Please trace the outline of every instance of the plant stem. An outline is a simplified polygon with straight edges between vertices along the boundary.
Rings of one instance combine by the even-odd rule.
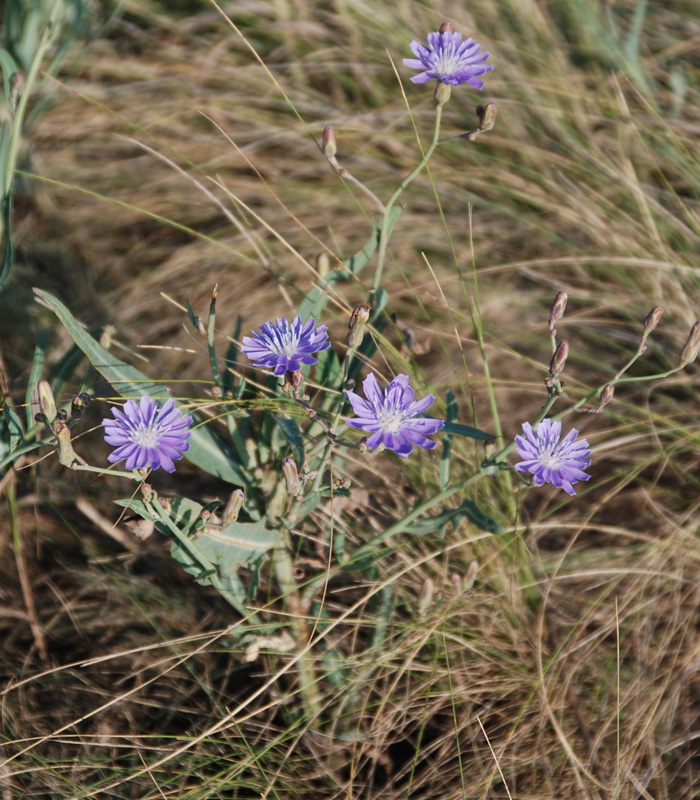
[[[377,265],[375,272],[372,289],[373,298],[380,285],[388,241],[389,215],[397,200],[405,189],[426,166],[433,152],[438,144],[439,133],[442,113],[442,105],[437,105],[433,137],[429,146],[418,165],[407,175],[386,204],[383,220],[381,226]]]
[[[292,634],[297,646],[300,690],[310,718],[317,716],[321,709],[321,698],[314,669],[306,651],[309,636],[304,619],[299,613],[300,603],[298,588],[294,578],[292,561],[286,531],[280,528],[273,554],[273,566],[284,604],[289,616]]]

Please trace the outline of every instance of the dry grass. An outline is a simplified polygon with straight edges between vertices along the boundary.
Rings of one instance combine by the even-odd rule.
[[[341,163],[384,198],[419,157],[415,135],[387,53],[399,64],[409,40],[446,18],[477,35],[494,56],[486,99],[499,103],[498,127],[472,144],[457,141],[441,146],[429,169],[406,195],[386,268],[389,309],[425,349],[410,360],[440,396],[450,387],[459,396],[463,420],[491,430],[484,374],[469,315],[473,245],[489,362],[506,438],[543,403],[542,366],[549,358],[546,316],[555,291],[567,290],[571,307],[559,330],[573,345],[568,372],[572,397],[612,375],[636,347],[642,318],[654,304],[667,310],[643,364],[649,373],[669,369],[698,311],[698,146],[697,25],[690,2],[648,8],[638,53],[625,62],[597,3],[490,0],[462,3],[250,2],[227,8],[292,102],[301,122],[268,75],[212,6],[194,4],[180,19],[157,4],[131,1],[110,36],[92,41],[52,90],[54,103],[33,124],[29,171],[38,175],[18,208],[20,265],[11,293],[1,298],[4,352],[20,385],[37,331],[51,322],[29,299],[32,284],[56,292],[90,326],[114,323],[124,346],[165,345],[151,360],[181,377],[207,379],[207,359],[162,291],[203,311],[214,283],[219,283],[219,330],[230,333],[240,313],[244,331],[293,306],[312,284],[314,256],[324,248],[343,258],[365,244],[373,211],[329,170],[314,141],[328,122],[337,126]],[[625,384],[607,413],[574,418],[594,447],[594,478],[572,503],[547,490],[519,492],[512,514],[502,488],[480,485],[479,500],[498,507],[519,535],[498,540],[462,526],[444,539],[407,535],[386,553],[376,582],[338,581],[329,586],[324,613],[337,623],[316,650],[325,719],[308,720],[300,713],[293,668],[232,716],[287,660],[273,653],[247,664],[228,607],[171,564],[162,543],[150,539],[137,555],[112,540],[75,506],[82,497],[111,521],[119,484],[75,478],[48,461],[18,474],[19,528],[50,663],[42,664],[22,594],[8,525],[0,533],[0,627],[4,633],[2,716],[5,754],[15,757],[0,774],[1,796],[215,798],[460,798],[690,800],[700,794],[698,687],[698,372],[696,365],[663,384]],[[436,461],[424,456],[401,472],[390,458],[348,463],[362,490],[334,522],[350,541],[364,541],[436,484]],[[445,112],[444,135],[472,128],[477,95],[459,91]],[[431,126],[431,96],[402,78],[416,125],[425,141]],[[124,136],[155,149],[205,185],[243,223],[243,233],[182,174]],[[183,469],[171,488],[201,497],[223,496],[223,488]],[[344,284],[329,325],[339,339],[346,324],[345,310],[364,297],[363,287]],[[633,2],[606,6],[624,38],[633,24]],[[476,558],[480,568],[474,588],[459,594],[452,581]],[[428,577],[436,586],[432,604],[419,614],[420,592]],[[466,446],[455,453],[460,470],[480,457]],[[54,358],[69,345],[63,333],[54,331]],[[688,83],[684,99],[676,89],[680,74]],[[444,228],[432,185],[438,186]]]

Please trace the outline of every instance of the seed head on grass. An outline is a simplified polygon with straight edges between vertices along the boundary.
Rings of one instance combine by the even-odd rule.
[[[484,82],[476,77],[493,70],[493,65],[483,63],[489,56],[488,52],[481,53],[481,46],[471,38],[462,41],[462,34],[449,30],[432,32],[427,35],[427,47],[414,40],[410,46],[417,59],[404,58],[404,65],[410,68],[422,71],[410,79],[415,83],[424,83],[434,78],[439,82],[455,86],[466,83],[479,90],[483,89]]]
[[[346,394],[357,417],[345,419],[349,426],[372,433],[365,444],[371,449],[375,449],[383,445],[404,459],[410,454],[414,445],[426,449],[433,449],[437,444],[425,437],[444,427],[444,420],[416,416],[429,408],[436,398],[431,393],[417,402],[407,375],[397,375],[382,393],[374,374],[370,373],[363,383],[365,399],[349,389]]]
[[[273,369],[275,375],[280,376],[288,372],[298,372],[302,364],[312,365],[318,361],[312,354],[327,349],[330,345],[325,324],[314,329],[315,320],[312,316],[303,324],[301,316],[297,315],[291,323],[284,317],[263,324],[258,331],[253,331],[251,336],[243,337],[242,350],[255,366]]]
[[[173,399],[168,399],[162,407],[154,400],[146,395],[142,395],[139,404],[132,400],[127,401],[122,409],[112,408],[114,419],[106,418],[101,421],[105,431],[105,442],[118,448],[108,455],[108,459],[112,464],[126,458],[126,469],[160,468],[172,473],[175,469],[174,461],[180,459],[189,448],[187,440],[191,434],[189,427],[192,422],[192,417],[175,408]]]
[[[585,438],[577,441],[578,431],[574,428],[561,440],[561,422],[544,419],[538,423],[535,431],[529,421],[523,424],[523,436],[517,435],[515,441],[519,455],[525,460],[515,465],[516,470],[532,473],[536,485],[550,483],[571,495],[577,494],[572,485],[580,481],[588,481],[591,476],[582,470],[591,464],[591,451]]]

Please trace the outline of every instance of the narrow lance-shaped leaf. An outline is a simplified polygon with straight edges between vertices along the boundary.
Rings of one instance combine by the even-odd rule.
[[[83,329],[63,303],[47,292],[35,289],[35,294],[43,300],[56,314],[75,342],[85,354],[95,369],[125,398],[138,398],[144,394],[156,399],[163,400],[170,396],[165,384],[151,380],[134,367],[114,357]],[[235,453],[206,425],[201,424],[193,426],[189,441],[190,447],[184,456],[192,463],[208,473],[234,484],[245,485],[247,480],[237,466]]]

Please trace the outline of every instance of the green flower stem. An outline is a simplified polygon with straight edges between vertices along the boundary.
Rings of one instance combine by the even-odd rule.
[[[91,466],[86,464],[75,464],[70,468],[75,471],[87,471],[112,476],[124,477],[133,480],[142,481],[142,477],[132,472],[114,470]]]
[[[180,545],[200,567],[210,583],[228,603],[232,606],[249,622],[259,625],[260,621],[255,614],[251,614],[244,604],[234,594],[224,587],[219,577],[217,569],[199,550],[191,539],[179,529],[155,497],[149,503]]]
[[[313,492],[318,492],[320,488],[324,472],[324,465],[330,460],[333,448],[336,443],[336,430],[341,418],[343,406],[346,399],[344,389],[349,376],[351,363],[356,351],[356,347],[349,347],[346,352],[345,358],[343,364],[343,373],[341,381],[341,390],[338,396],[338,402],[333,421],[327,433],[328,439],[325,445],[323,453],[321,457],[319,468],[312,489]]]
[[[437,105],[433,137],[429,146],[418,165],[409,173],[396,190],[387,203],[381,227],[377,262],[372,289],[372,296],[376,295],[380,285],[388,241],[389,216],[400,195],[413,180],[426,166],[438,143],[442,111],[442,105]]]
[[[304,618],[300,614],[300,602],[298,589],[294,576],[289,542],[285,531],[280,528],[274,549],[272,559],[275,574],[289,618],[292,635],[297,646],[300,689],[310,718],[317,716],[322,706],[317,677],[306,649],[309,639],[309,635]]]

